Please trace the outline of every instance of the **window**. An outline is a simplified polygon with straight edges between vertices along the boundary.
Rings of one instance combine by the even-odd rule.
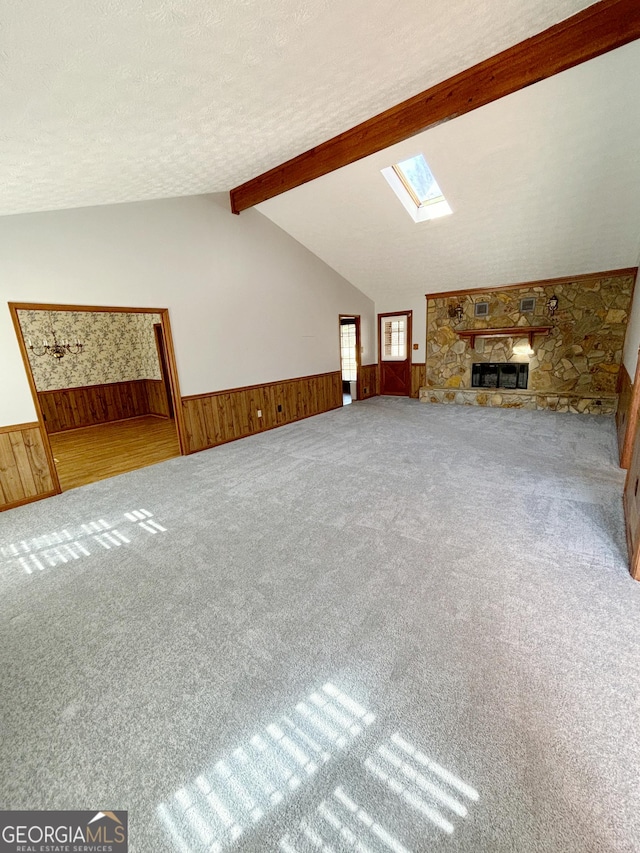
[[[430,169],[423,155],[419,154],[383,170],[382,173],[400,200],[416,222],[428,220],[451,214],[452,211]]]
[[[396,315],[389,317],[381,317],[381,336],[382,360],[387,361],[404,361],[407,357],[407,315]]]
[[[398,357],[404,357],[405,349],[405,330],[403,322],[398,320],[393,320],[385,322],[385,336],[384,340],[385,356]]]
[[[446,201],[422,154],[411,158],[393,166],[394,171],[398,175],[418,206],[435,204]]]
[[[341,355],[342,381],[357,381],[356,343],[356,327],[354,322],[343,322],[340,327],[341,345]]]

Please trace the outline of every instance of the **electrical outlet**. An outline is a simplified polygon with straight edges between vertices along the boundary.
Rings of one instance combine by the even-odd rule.
[[[257,416],[258,418],[262,418],[262,411],[263,410],[259,409],[257,411]]]

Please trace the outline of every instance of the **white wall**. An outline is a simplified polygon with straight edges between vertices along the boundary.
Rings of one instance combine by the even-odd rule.
[[[426,330],[426,296],[422,296],[410,298],[400,297],[391,297],[376,300],[375,307],[377,313],[401,312],[407,310],[412,310],[412,344],[418,344],[418,349],[411,352],[413,363],[425,362]]]
[[[637,278],[632,302],[631,311],[628,322],[623,354],[623,362],[628,372],[632,382],[634,381],[636,366],[640,344],[640,286]],[[640,257],[637,265],[640,266]]]
[[[182,396],[340,369],[338,313],[362,315],[363,364],[375,361],[375,319],[373,302],[256,210],[247,211],[236,217],[229,212],[227,196],[222,194],[14,216],[0,218],[0,301],[0,337],[4,359],[0,376],[0,426],[35,420],[33,404],[6,301],[169,308]]]

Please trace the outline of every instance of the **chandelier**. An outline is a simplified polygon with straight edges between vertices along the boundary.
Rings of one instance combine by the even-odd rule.
[[[82,353],[84,349],[84,344],[77,340],[73,343],[66,339],[59,342],[52,327],[51,332],[53,342],[50,343],[44,338],[41,345],[33,344],[30,338],[27,339],[27,345],[29,350],[36,356],[40,356],[49,355],[58,360],[62,359],[66,354],[71,354],[76,355]]]

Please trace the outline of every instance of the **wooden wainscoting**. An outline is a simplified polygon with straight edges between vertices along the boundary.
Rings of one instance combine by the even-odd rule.
[[[161,380],[145,379],[143,381],[146,389],[147,405],[147,413],[167,418],[171,416],[165,383]]]
[[[360,380],[359,384],[360,392],[360,399],[364,400],[379,394],[379,375],[378,364],[362,365],[360,369]]]
[[[151,414],[169,417],[169,412],[165,388],[162,381],[143,379],[113,383],[63,389],[38,393],[38,397],[45,421],[45,426],[48,434]]]
[[[413,362],[411,366],[411,398],[418,399],[420,387],[424,387],[426,384],[426,364],[423,362]]]
[[[624,364],[620,366],[616,391],[618,395],[618,405],[616,413],[616,423],[618,439],[620,467],[628,469],[631,463],[638,425],[640,421],[640,352],[639,350],[633,384],[631,382],[630,376]]]
[[[208,394],[183,397],[182,402],[186,436],[186,452],[191,453],[260,432],[342,406],[342,387],[340,371],[216,392]]]
[[[50,469],[41,428],[38,422],[0,427],[0,512],[57,493],[56,481]]]
[[[628,468],[631,460],[633,440],[637,424],[638,412],[638,400],[634,400],[632,383],[628,372],[624,364],[621,364],[618,376],[617,390],[618,396],[618,404],[615,417],[617,431],[620,467]]]
[[[623,497],[626,534],[630,568],[631,576],[640,581],[640,423],[637,423],[634,437],[632,455],[626,478]]]

